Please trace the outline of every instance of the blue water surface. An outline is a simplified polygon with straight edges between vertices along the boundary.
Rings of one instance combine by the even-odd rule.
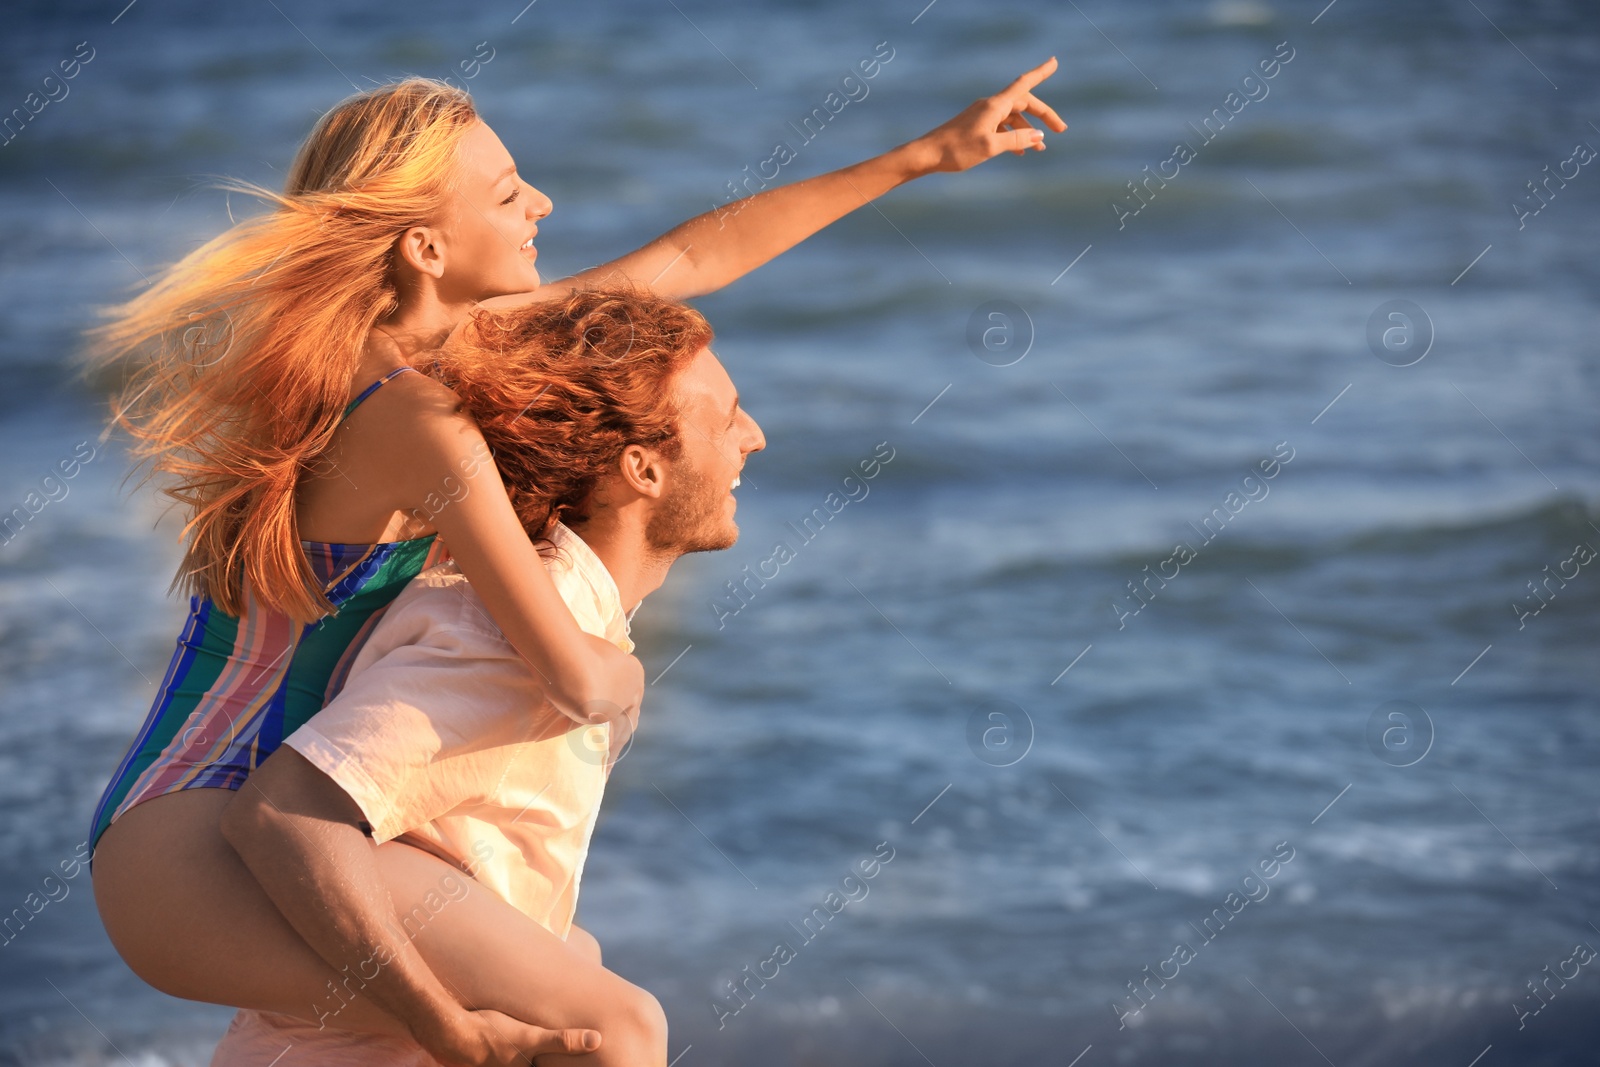
[[[1600,947],[1600,725],[1595,722],[1600,575],[1572,561],[1600,546],[1597,313],[1600,169],[1576,161],[1600,148],[1600,11],[1582,2],[1368,0],[792,2],[229,3],[36,1],[7,10],[0,114],[20,106],[61,61],[88,54],[67,89],[0,144],[0,511],[44,500],[0,550],[0,916],[23,903],[81,843],[95,798],[143,715],[183,613],[169,592],[178,528],[102,431],[103,389],[74,380],[70,358],[93,313],[253,207],[210,187],[217,174],[275,185],[315,116],[357,88],[399,76],[464,74],[485,115],[556,209],[541,227],[541,270],[550,278],[611,258],[721,201],[782,142],[795,151],[784,181],[853,162],[911,138],[1053,53],[1062,70],[1041,92],[1071,124],[1045,151],[899,189],[699,306],[770,447],[747,467],[735,550],[683,560],[634,625],[652,683],[639,742],[616,770],[586,871],[580,921],[605,944],[608,964],[663,998],[681,1064],[1578,1064],[1592,1061],[1600,991],[1590,967],[1530,991],[1585,945]],[[0,1063],[204,1064],[228,1012],[155,994],[116,959],[79,875],[0,944]],[[887,49],[893,59],[809,140],[802,124],[859,61]],[[873,456],[892,456],[843,508],[827,502]],[[874,850],[892,856],[867,883],[843,881]],[[781,943],[794,955],[771,980],[748,981]],[[58,465],[83,447],[94,456],[63,481]]]

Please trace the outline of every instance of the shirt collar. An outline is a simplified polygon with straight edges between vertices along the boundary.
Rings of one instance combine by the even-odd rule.
[[[624,610],[616,583],[603,561],[581,537],[562,523],[557,522],[547,540],[569,561],[575,573],[583,578],[595,592],[606,617],[620,621],[623,634],[629,637],[627,651],[631,651],[631,619],[633,613]]]

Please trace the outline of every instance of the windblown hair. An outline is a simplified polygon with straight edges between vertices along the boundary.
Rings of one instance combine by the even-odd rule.
[[[327,448],[341,416],[368,332],[398,305],[392,268],[396,245],[405,230],[443,218],[458,177],[459,143],[478,118],[468,95],[439,82],[413,78],[350,97],[324,115],[298,153],[282,195],[238,181],[223,188],[263,199],[269,207],[188,254],[136,297],[107,311],[108,321],[90,334],[90,364],[116,365],[133,356],[111,419],[133,436],[133,454],[185,512],[186,553],[174,585],[211,599],[224,611],[242,615],[249,600],[307,623],[332,610],[299,542],[295,513],[295,485],[308,464]]]
[[[556,522],[585,520],[584,505],[602,475],[611,471],[627,446],[637,444],[653,448],[669,459],[679,454],[678,414],[670,382],[713,338],[709,323],[693,308],[630,289],[575,291],[564,299],[536,303],[508,312],[478,311],[438,355],[437,370],[456,392],[484,435],[520,520],[534,540],[548,536]]]

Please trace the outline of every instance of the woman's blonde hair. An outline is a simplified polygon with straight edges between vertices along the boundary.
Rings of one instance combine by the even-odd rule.
[[[399,305],[393,270],[398,239],[406,229],[439,221],[456,184],[461,137],[479,120],[468,94],[439,82],[414,77],[350,97],[324,115],[297,154],[282,195],[237,181],[223,187],[264,199],[269,210],[238,224],[184,257],[142,293],[107,312],[108,321],[90,334],[90,361],[106,365],[134,355],[111,419],[134,437],[133,453],[185,512],[186,551],[175,586],[210,599],[226,612],[242,615],[249,600],[310,623],[332,609],[298,541],[294,493],[302,471],[327,448],[343,412],[366,338],[375,324]]]

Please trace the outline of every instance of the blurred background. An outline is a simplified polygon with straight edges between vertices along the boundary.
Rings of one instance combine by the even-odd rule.
[[[222,174],[274,186],[318,114],[354,90],[409,73],[456,78],[556,208],[539,237],[546,278],[608,260],[716,203],[786,142],[785,181],[853,162],[910,139],[1054,53],[1061,72],[1039,91],[1071,124],[1045,151],[900,189],[701,305],[719,331],[718,349],[771,443],[745,472],[737,549],[685,560],[634,625],[651,683],[640,740],[615,772],[586,870],[580,919],[605,945],[609,965],[663,998],[678,1064],[1479,1064],[1589,1064],[1600,1028],[1600,888],[1597,445],[1600,11],[1578,0],[1001,1],[388,3],[41,0],[7,5],[0,114],[13,114],[63,59],[79,59],[78,75],[0,144],[0,512],[12,515],[0,552],[0,916],[15,916],[0,945],[0,1064],[204,1064],[230,1013],[156,994],[123,967],[100,929],[87,876],[44,882],[82,847],[94,801],[144,713],[184,613],[169,593],[178,529],[102,432],[105,392],[75,379],[70,357],[93,313],[228,224],[229,203],[208,184]],[[874,851],[892,856],[811,941],[799,926]],[[793,528],[874,457],[878,473],[808,541]],[[795,957],[738,1000],[728,987],[782,942]],[[841,78],[875,55],[882,65],[840,108]]]

